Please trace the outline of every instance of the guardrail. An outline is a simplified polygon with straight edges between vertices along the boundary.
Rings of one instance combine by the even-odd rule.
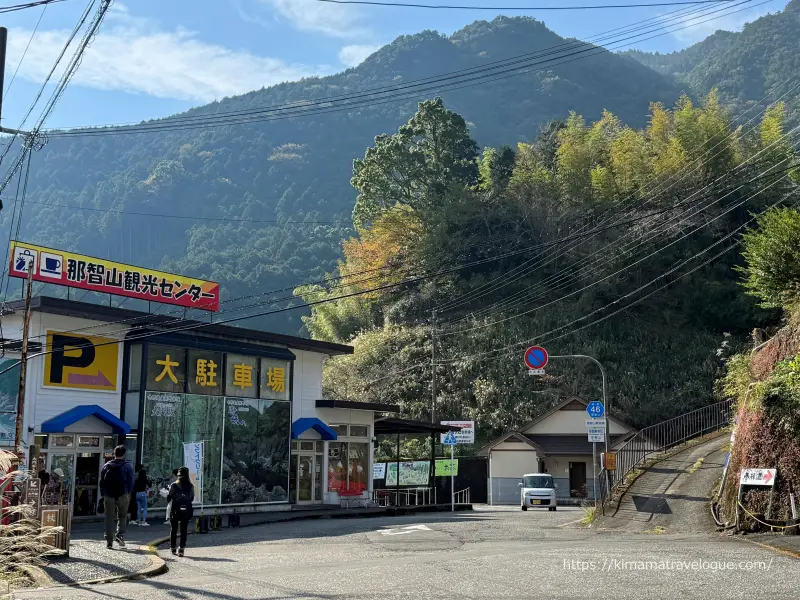
[[[599,474],[595,483],[598,494],[598,500],[603,507],[614,491],[634,469],[643,464],[649,456],[675,447],[696,438],[719,430],[731,424],[733,413],[733,399],[721,402],[695,410],[643,429],[617,450],[616,472],[608,472],[608,479],[604,470]]]
[[[387,489],[377,489],[373,490],[372,497],[373,501],[379,506],[421,506],[435,504],[436,500],[436,489],[431,487],[419,487],[415,488]]]
[[[455,504],[470,504],[470,488],[466,488],[466,489],[456,492],[454,496],[455,500],[454,499]]]

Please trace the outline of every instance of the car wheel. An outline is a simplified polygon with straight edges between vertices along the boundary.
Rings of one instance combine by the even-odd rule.
[[[523,505],[521,507],[522,512],[523,511],[527,511],[527,507]]]
[[[557,511],[557,507],[552,507],[552,511],[554,512]]]

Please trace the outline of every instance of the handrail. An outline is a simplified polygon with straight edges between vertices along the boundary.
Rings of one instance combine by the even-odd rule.
[[[650,455],[667,450],[697,437],[722,429],[731,423],[733,400],[726,400],[694,410],[642,429],[615,451],[617,456],[616,469],[613,473],[613,478],[606,479],[604,472],[600,473],[595,484],[599,490],[598,499],[603,506],[613,492],[633,470],[640,466]]]
[[[455,493],[455,504],[470,504],[470,492],[471,488],[467,488],[462,490]]]

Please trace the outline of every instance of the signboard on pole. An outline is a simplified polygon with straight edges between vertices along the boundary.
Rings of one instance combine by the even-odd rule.
[[[534,346],[527,349],[524,356],[525,363],[529,369],[534,371],[543,370],[549,360],[548,352],[543,348],[539,346]]]
[[[8,270],[10,277],[27,278],[29,261],[33,261],[33,281],[134,298],[192,309],[200,309],[215,312],[219,311],[220,293],[219,283],[197,279],[68,252],[16,241],[11,241]]]
[[[775,479],[777,473],[777,469],[742,469],[740,477],[740,485],[761,486],[774,486]]]
[[[592,427],[588,429],[588,442],[603,442],[605,439],[605,428]]]
[[[585,422],[587,428],[597,428],[597,427],[605,429],[605,419],[587,419]]]
[[[602,464],[606,471],[616,471],[616,461],[617,457],[616,453],[602,453]]]
[[[441,421],[442,425],[456,426],[461,428],[460,431],[454,433],[457,444],[473,444],[475,441],[475,430],[474,421]],[[444,439],[447,434],[440,434],[440,439],[441,443],[444,443]]]
[[[204,445],[202,441],[199,442],[187,442],[183,443],[184,451],[184,461],[189,471],[189,478],[195,488],[195,495],[193,504],[202,504],[203,492],[203,475]]]
[[[458,444],[454,431],[450,431],[445,434],[441,442],[443,445],[450,446],[454,446]]]
[[[452,459],[437,459],[435,462],[435,476],[458,476],[458,459],[450,460]]]

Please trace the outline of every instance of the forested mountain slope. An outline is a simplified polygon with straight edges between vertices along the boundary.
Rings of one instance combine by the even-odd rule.
[[[718,31],[704,40],[682,51],[666,54],[631,51],[625,54],[665,75],[674,77],[680,84],[686,84],[693,94],[702,95],[717,87],[723,101],[731,106],[735,112],[743,110],[767,96],[774,100],[797,83],[800,67],[800,0],[792,0],[783,11],[765,16],[745,25],[741,32]],[[785,98],[792,123],[797,121],[800,104],[795,98],[797,94],[791,93]]]
[[[316,278],[331,270],[340,254],[340,240],[353,232],[351,216],[355,195],[350,183],[353,159],[362,156],[377,134],[393,131],[414,113],[418,98],[398,103],[374,103],[343,111],[241,125],[129,134],[121,127],[115,135],[62,138],[53,135],[43,150],[34,153],[20,239],[218,280],[223,284],[223,299],[289,287]],[[514,144],[535,139],[542,124],[574,110],[591,119],[599,118],[603,109],[609,109],[636,127],[643,125],[650,101],[674,102],[680,93],[676,83],[629,58],[605,52],[540,71],[442,93],[449,106],[466,117],[472,134],[481,145]],[[465,69],[563,43],[562,39],[535,19],[501,17],[491,22],[479,21],[448,37],[429,31],[399,38],[357,67],[333,76],[282,84],[200,107],[174,118],[194,117],[328,97]],[[299,314],[290,312],[260,323],[273,329],[296,334],[301,328]],[[271,221],[278,224],[166,218],[115,213],[108,210],[194,217]],[[12,202],[7,201],[3,216],[3,236],[9,231]],[[87,207],[96,210],[79,210],[62,205]],[[14,194],[15,181],[4,194]],[[315,222],[297,225],[286,221]]]

